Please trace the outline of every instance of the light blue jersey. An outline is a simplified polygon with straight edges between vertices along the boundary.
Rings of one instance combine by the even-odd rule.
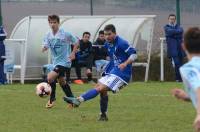
[[[57,33],[55,35],[51,32],[48,32],[44,38],[43,44],[45,48],[50,48],[52,57],[52,62],[54,66],[59,65],[66,67],[71,67],[71,62],[69,58],[69,57],[71,53],[71,45],[77,43],[78,40],[73,35],[68,32],[66,32],[62,29],[59,29]]]
[[[196,91],[199,87],[200,89],[200,57],[193,57],[189,62],[185,64],[180,68],[180,72],[182,77],[185,88],[186,91],[192,101],[193,104],[196,108],[197,106],[197,100]]]

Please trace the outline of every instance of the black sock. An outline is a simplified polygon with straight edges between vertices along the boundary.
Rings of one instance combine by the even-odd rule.
[[[92,73],[88,73],[87,76],[88,77],[88,81],[91,81],[92,79]]]
[[[50,101],[51,103],[56,100],[55,95],[56,97],[56,82],[54,80],[54,82],[50,84],[51,88]]]
[[[100,98],[100,107],[101,113],[106,113],[107,112],[108,104],[108,95],[102,95],[101,93]]]
[[[50,85],[51,87],[50,101],[50,103],[51,103],[56,100],[55,95],[56,97],[56,81],[51,82],[53,83],[48,83],[47,79],[46,77],[44,81]]]
[[[69,85],[66,83],[66,85],[61,86],[64,92],[67,97],[74,97],[74,96]]]

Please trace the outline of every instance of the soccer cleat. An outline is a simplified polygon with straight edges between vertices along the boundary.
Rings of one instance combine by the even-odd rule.
[[[108,117],[107,117],[106,113],[101,113],[99,118],[98,121],[108,121]]]
[[[75,97],[63,97],[63,100],[68,103],[73,104],[73,107],[77,107],[82,103]]]
[[[46,105],[46,108],[52,108],[54,105],[54,100],[53,102],[49,102],[51,101],[49,100]]]

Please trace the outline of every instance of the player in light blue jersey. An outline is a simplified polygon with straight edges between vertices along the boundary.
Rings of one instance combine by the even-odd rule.
[[[53,71],[49,72],[47,78],[47,82],[51,85],[52,89],[52,90],[49,101],[48,102],[46,105],[47,108],[52,108],[56,99],[55,96],[56,85],[55,84],[55,80],[58,79],[58,81],[64,92],[67,97],[73,97],[70,87],[66,82],[64,77],[65,77],[66,70],[70,68],[72,60],[75,59],[75,53],[77,49],[78,44],[78,40],[73,35],[69,33],[64,31],[63,29],[59,28],[59,25],[60,21],[59,16],[55,15],[50,15],[49,17],[48,15],[48,20],[51,30],[51,31],[47,33],[45,37],[44,37],[42,53],[48,49],[52,50],[51,51],[52,58],[52,62],[54,67]],[[71,51],[71,45],[74,45],[73,51]]]
[[[76,106],[78,106],[83,102],[91,99],[95,97],[96,97],[100,92],[102,101],[100,103],[102,104],[100,104],[102,108],[101,112],[104,111],[101,115],[104,119],[105,120],[107,120],[106,112],[107,110],[107,106],[108,100],[107,91],[111,91],[115,93],[120,90],[123,86],[127,85],[131,77],[132,71],[132,63],[135,59],[136,55],[136,53],[135,49],[130,46],[127,41],[126,41],[117,35],[116,32],[115,26],[111,24],[107,25],[106,25],[104,29],[104,33],[106,41],[105,47],[108,49],[108,52],[110,60],[107,66],[103,75],[98,81],[97,85],[92,89],[83,94],[76,98],[74,97],[64,97],[65,102],[70,102]]]
[[[196,117],[194,121],[194,127],[196,131],[196,132],[200,132],[200,28],[196,27],[191,27],[193,28],[188,29],[184,36],[184,41],[183,48],[185,51],[187,55],[187,57],[189,61],[180,68],[180,71],[182,78],[184,84],[185,90],[180,89],[176,88],[172,90],[172,94],[177,98],[186,101],[192,101],[193,104],[196,110]]]

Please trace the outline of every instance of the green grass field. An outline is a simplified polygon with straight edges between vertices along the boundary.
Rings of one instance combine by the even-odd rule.
[[[151,82],[149,83],[135,82],[126,87],[117,94],[109,93],[109,107],[108,112],[109,122],[101,122],[97,121],[99,114],[99,96],[93,100],[83,103],[79,108],[73,109],[68,109],[65,102],[62,100],[63,94],[61,91],[60,87],[57,87],[57,98],[55,107],[46,110],[45,105],[48,99],[49,98],[40,98],[35,95],[35,84],[18,85],[20,84],[0,86],[0,132],[193,132],[192,124],[195,116],[195,111],[191,103],[187,103],[177,100],[171,96],[169,92],[172,87],[180,87],[183,85],[179,83],[169,83]],[[85,85],[71,85],[74,92],[78,95],[83,92],[92,87],[92,85],[83,84]]]

